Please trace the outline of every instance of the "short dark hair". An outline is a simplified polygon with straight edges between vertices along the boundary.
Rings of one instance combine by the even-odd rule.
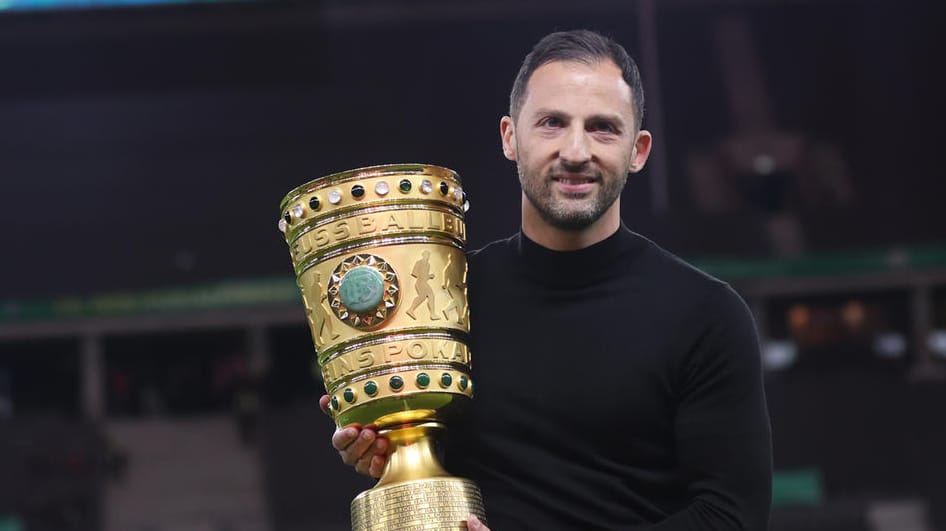
[[[604,60],[611,60],[621,70],[623,78],[631,89],[633,110],[637,129],[641,128],[644,110],[644,100],[643,89],[638,66],[622,45],[610,38],[590,30],[580,29],[552,33],[542,38],[525,58],[517,75],[510,94],[510,116],[517,119],[526,95],[527,84],[533,73],[544,64],[557,61],[575,61],[591,65]]]

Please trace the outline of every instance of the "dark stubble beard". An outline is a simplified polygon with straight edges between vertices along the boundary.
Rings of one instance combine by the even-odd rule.
[[[620,178],[609,181],[603,180],[599,171],[590,172],[586,169],[578,168],[568,168],[569,172],[593,173],[597,182],[600,183],[600,188],[590,206],[579,209],[570,208],[565,204],[565,200],[557,199],[552,190],[552,182],[550,178],[529,177],[525,175],[522,164],[517,163],[519,178],[522,189],[526,197],[536,209],[544,221],[557,229],[569,231],[579,231],[585,229],[600,219],[619,197],[625,185],[627,178],[627,172]],[[557,171],[561,168],[555,168],[553,174]]]

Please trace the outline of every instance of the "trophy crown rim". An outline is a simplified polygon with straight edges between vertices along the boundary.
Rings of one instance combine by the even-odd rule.
[[[339,184],[368,177],[379,177],[385,175],[428,175],[443,179],[451,180],[456,184],[461,184],[461,180],[457,172],[447,167],[438,165],[422,163],[393,163],[367,166],[328,174],[313,179],[291,190],[280,202],[280,212],[285,211],[287,207],[301,196],[327,186]]]

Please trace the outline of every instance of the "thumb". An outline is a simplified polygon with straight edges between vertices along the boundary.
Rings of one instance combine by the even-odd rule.
[[[327,415],[331,418],[331,414],[328,408],[331,396],[327,395],[321,395],[319,402],[320,409]]]

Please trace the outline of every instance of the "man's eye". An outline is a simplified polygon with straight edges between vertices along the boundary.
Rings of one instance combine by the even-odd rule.
[[[614,133],[618,131],[612,124],[604,122],[600,122],[592,125],[592,129],[595,131],[599,131],[603,132]]]
[[[542,126],[547,127],[557,128],[562,126],[564,122],[560,119],[555,117],[549,117],[544,119],[541,123]]]

